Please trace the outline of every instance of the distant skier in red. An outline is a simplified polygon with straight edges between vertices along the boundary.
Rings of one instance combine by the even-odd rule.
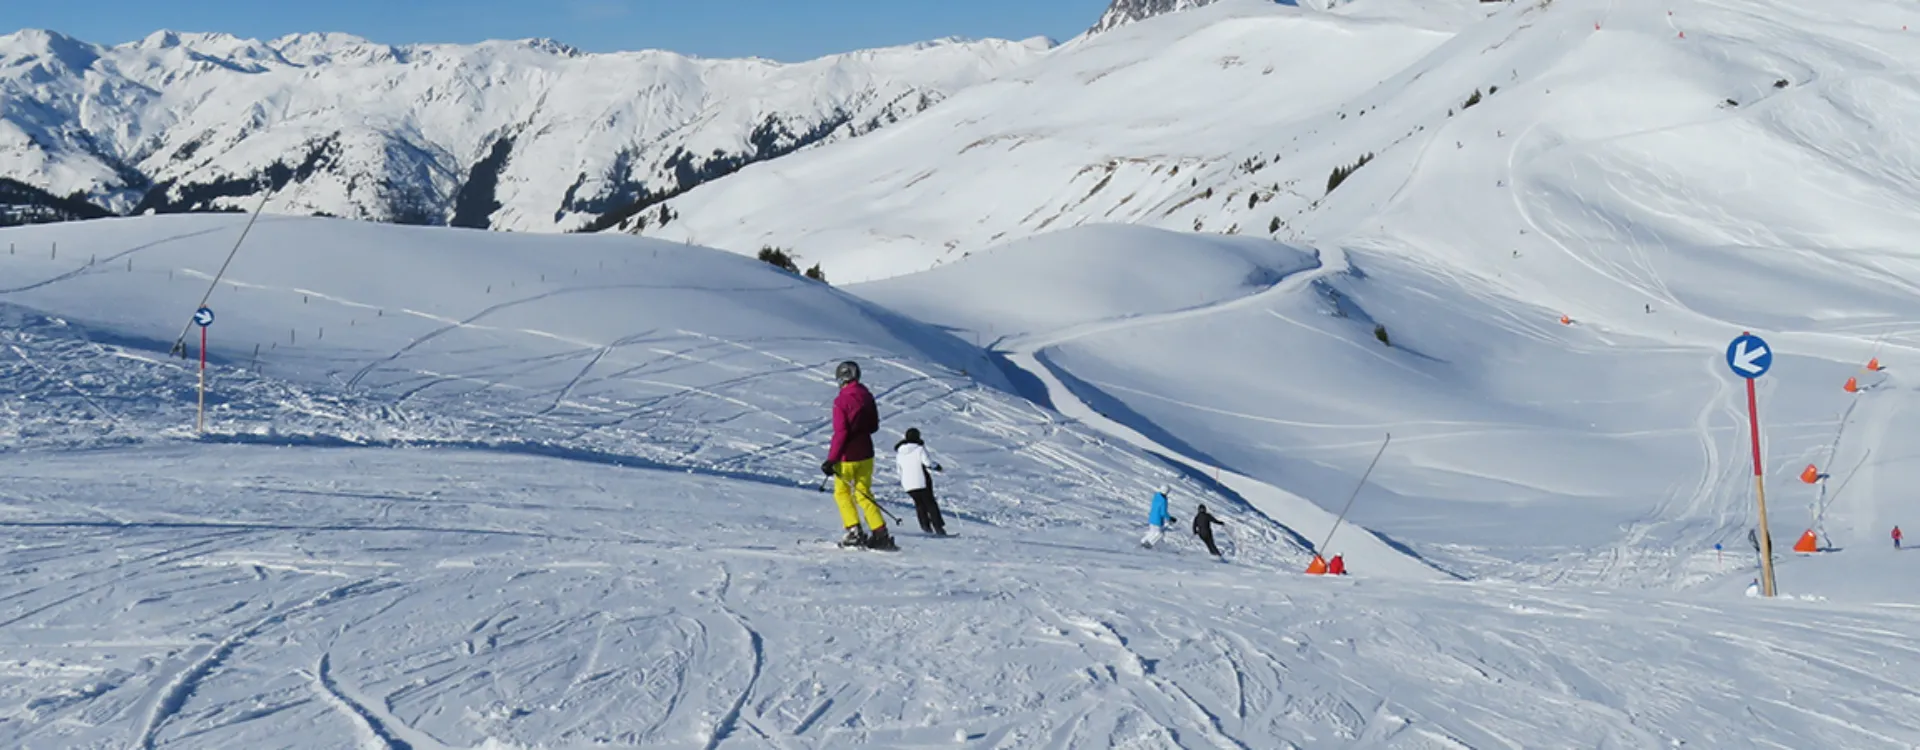
[[[1896,550],[1900,550],[1903,537],[1901,529],[1896,525],[1893,529],[1891,534],[1894,546]]]
[[[1347,571],[1342,555],[1336,555],[1328,562],[1327,574],[1332,575],[1345,575]]]

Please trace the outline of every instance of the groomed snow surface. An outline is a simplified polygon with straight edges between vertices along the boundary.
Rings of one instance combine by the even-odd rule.
[[[1181,350],[1147,335],[1291,312],[1295,358],[1336,364],[1344,354],[1448,370],[1377,343],[1353,317],[1336,317],[1318,283],[1352,268],[1320,249],[1115,227],[1071,231],[848,294],[728,253],[627,237],[531,237],[265,216],[213,295],[208,435],[193,436],[195,364],[166,354],[247,219],[218,215],[114,220],[2,231],[0,399],[0,533],[8,544],[0,597],[0,738],[18,747],[748,748],[911,747],[1910,747],[1920,736],[1905,675],[1920,667],[1910,558],[1865,541],[1816,560],[1782,555],[1783,599],[1742,597],[1755,560],[1739,549],[1668,571],[1540,585],[1588,564],[1538,555],[1539,540],[1588,522],[1591,497],[1538,493],[1534,509],[1480,508],[1473,557],[1347,525],[1329,546],[1354,562],[1354,576],[1316,579],[1298,573],[1374,446],[1330,453],[1323,470],[1346,486],[1247,460],[1216,475],[1193,443],[1211,413],[1228,435],[1242,419],[1199,409],[1190,423],[1163,425],[1117,409],[1095,355],[1181,358]],[[882,447],[918,425],[948,469],[937,480],[956,538],[925,538],[905,518],[899,554],[835,550],[832,503],[816,489],[835,361],[861,359],[883,410]],[[1433,541],[1470,527],[1425,457],[1447,442],[1410,429],[1389,485],[1360,496],[1377,520],[1432,504]],[[1518,420],[1500,429],[1534,451],[1482,455],[1487,473],[1570,456],[1591,445]],[[937,296],[1000,280],[1020,292],[1044,273],[1058,276],[1048,300],[1007,314]],[[1170,481],[1180,525],[1161,549],[1137,547],[1149,489]],[[927,307],[1005,333],[991,348],[875,303],[907,305],[917,288]],[[1209,558],[1183,529],[1198,501],[1226,519],[1226,565]],[[1659,503],[1639,511],[1660,528],[1712,524],[1722,510]],[[1886,490],[1856,477],[1829,517],[1863,518]],[[1598,549],[1651,537],[1635,527],[1583,529]],[[1704,383],[1727,381],[1704,351],[1677,371]],[[1885,466],[1888,417],[1855,434]],[[1730,417],[1700,435],[1739,463]],[[884,466],[876,480],[891,513],[910,513]],[[1191,260],[1193,274],[1160,274],[1155,253]],[[1833,420],[1782,427],[1832,438]],[[1731,468],[1719,492],[1737,497],[1746,482]],[[1269,446],[1282,468],[1313,461]],[[1869,398],[1899,400],[1891,374]],[[1662,408],[1618,404],[1621,421]]]
[[[133,218],[0,231],[0,536],[0,744],[29,747],[554,748],[592,747],[1911,748],[1920,745],[1920,595],[1912,585],[1920,555],[1892,550],[1888,530],[1913,521],[1920,457],[1902,430],[1919,408],[1915,237],[1920,160],[1902,126],[1920,118],[1908,5],[1862,0],[1846,12],[1773,0],[1562,0],[1489,5],[1367,0],[1324,11],[1229,0],[1084,38],[883,131],[753,167],[673,200],[678,219],[653,238],[505,235],[266,216],[214,292],[207,435],[194,434],[195,363],[166,355],[224,260],[246,216]],[[926,539],[904,518],[899,554],[840,551],[832,502],[818,490],[836,361],[861,360],[882,408],[881,449],[917,426],[948,470],[935,479],[957,538]],[[1758,393],[1780,598],[1744,596],[1759,567],[1745,392],[1722,352],[1745,329],[1777,350]],[[680,238],[746,253],[772,243],[824,264],[833,288]],[[1170,482],[1177,525],[1160,549],[1139,549],[1150,489]],[[1213,561],[1184,529],[1199,502],[1227,520],[1225,563]],[[1313,551],[1345,554],[1352,576],[1302,576]],[[1392,442],[1342,527],[1334,522],[1387,433]],[[884,459],[875,482],[891,513],[910,512]],[[1376,157],[1329,194],[1327,171],[1366,152]],[[1788,551],[1812,527],[1827,551]]]

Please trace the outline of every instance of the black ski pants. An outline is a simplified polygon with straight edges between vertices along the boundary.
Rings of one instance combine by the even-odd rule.
[[[909,491],[909,495],[914,502],[918,522],[923,531],[930,533],[944,532],[944,521],[932,489],[928,487]]]
[[[1211,554],[1217,557],[1221,555],[1216,546],[1211,525],[1202,525],[1197,531],[1198,535],[1204,543]]]

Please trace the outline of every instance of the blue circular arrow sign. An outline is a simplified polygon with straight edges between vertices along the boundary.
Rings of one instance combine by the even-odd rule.
[[[1749,379],[1757,379],[1763,375],[1771,368],[1772,352],[1769,345],[1758,337],[1750,334],[1744,334],[1731,342],[1726,355],[1729,366],[1737,376]]]
[[[194,314],[193,319],[195,323],[204,328],[210,326],[214,321],[215,317],[213,311],[207,307],[200,307]]]

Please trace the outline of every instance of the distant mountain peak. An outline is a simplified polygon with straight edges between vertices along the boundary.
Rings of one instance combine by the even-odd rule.
[[[550,38],[539,37],[519,40],[519,43],[532,49],[548,53],[558,57],[575,58],[584,56],[583,52],[577,48]]]
[[[1212,4],[1215,0],[1114,0],[1109,8],[1095,25],[1090,29],[1090,33],[1101,33],[1124,25],[1175,12],[1197,8]]]
[[[267,191],[281,213],[318,213],[354,219],[541,231],[595,228],[630,219],[652,204],[760,161],[884,128],[1045,53],[1035,42],[945,39],[911,46],[844,53],[808,63],[698,59],[663,51],[591,54],[551,39],[492,40],[471,44],[382,44],[349,34],[307,32],[265,41],[218,33],[164,30],[114,46],[97,46],[43,29],[0,35],[0,177],[18,184],[0,191],[0,222],[73,218],[95,209],[122,213],[233,210],[251,206]]]

